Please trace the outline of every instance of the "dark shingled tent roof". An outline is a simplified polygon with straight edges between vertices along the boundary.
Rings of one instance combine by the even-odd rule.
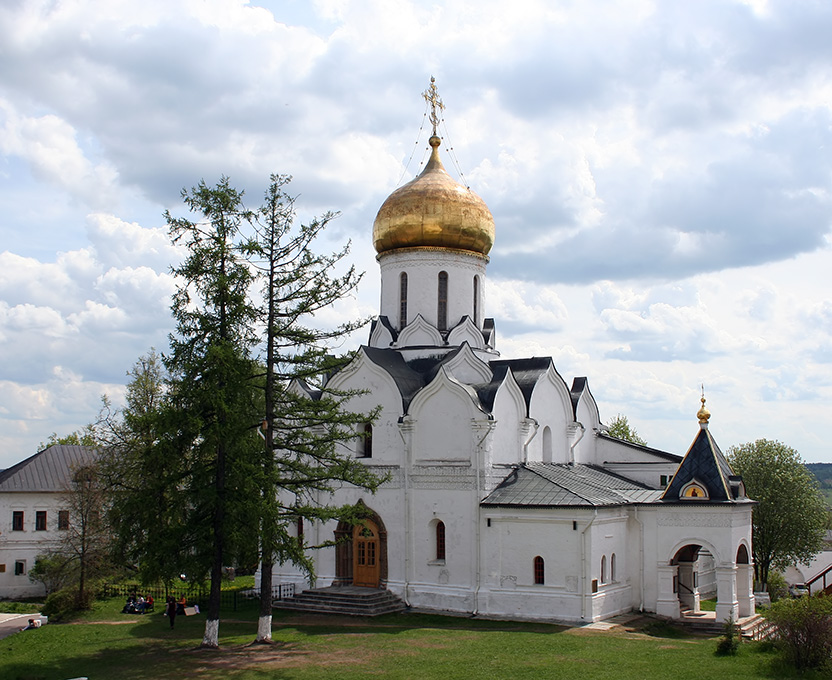
[[[680,495],[684,487],[694,480],[706,487],[709,497],[708,502],[733,502],[745,498],[741,478],[735,475],[705,424],[700,430],[691,446],[680,464],[670,484],[662,495],[662,500],[668,502],[680,501]]]

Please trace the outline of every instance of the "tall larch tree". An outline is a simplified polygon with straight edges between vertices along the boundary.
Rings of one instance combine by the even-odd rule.
[[[352,293],[361,278],[351,266],[340,276],[334,271],[348,253],[349,246],[329,255],[314,254],[312,244],[334,216],[331,212],[300,226],[295,224],[294,199],[284,191],[291,178],[272,174],[263,205],[257,214],[256,239],[250,251],[262,283],[262,321],[265,329],[263,451],[261,475],[261,607],[256,641],[271,641],[272,575],[274,561],[290,561],[312,571],[302,538],[292,535],[288,526],[305,521],[324,521],[336,517],[357,519],[355,507],[332,507],[318,502],[318,492],[331,490],[336,482],[348,482],[373,491],[381,481],[339,446],[359,437],[360,425],[372,420],[375,414],[354,413],[346,405],[352,394],[327,390],[324,377],[343,366],[348,358],[337,359],[330,355],[332,345],[365,323],[361,321],[348,322],[329,329],[311,325],[315,314]]]
[[[242,204],[242,193],[231,187],[226,176],[213,188],[203,182],[191,190],[181,192],[186,206],[200,217],[199,222],[166,214],[172,242],[186,248],[186,259],[172,270],[179,282],[171,307],[177,330],[170,338],[170,354],[164,358],[169,377],[168,405],[177,416],[175,448],[188,467],[183,500],[188,512],[189,549],[197,563],[206,565],[211,579],[203,647],[218,647],[221,584],[224,565],[237,559],[258,535],[256,497],[252,484],[256,453],[260,448],[253,424],[262,408],[258,405],[252,379],[255,369],[252,353],[258,339],[253,329],[258,315],[248,299],[253,275],[243,255],[241,228],[252,219]]]

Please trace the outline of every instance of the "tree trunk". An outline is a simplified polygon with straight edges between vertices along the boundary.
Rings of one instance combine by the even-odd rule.
[[[260,604],[260,609],[256,642],[261,643],[272,643],[272,638],[271,626],[272,624],[272,592],[273,560],[264,554],[261,565]]]

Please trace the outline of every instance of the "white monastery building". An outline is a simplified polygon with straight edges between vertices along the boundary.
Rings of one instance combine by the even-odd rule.
[[[29,571],[35,564],[36,558],[58,547],[67,533],[72,530],[72,518],[65,499],[74,471],[95,459],[95,450],[88,447],[72,445],[53,445],[33,455],[10,468],[0,471],[0,557],[0,598],[14,598],[39,596],[45,593],[44,585],[29,580]]]
[[[335,523],[307,525],[303,532],[310,545],[338,539],[334,547],[310,551],[316,566],[316,586],[358,586],[388,589],[416,609],[588,623],[635,609],[675,618],[685,610],[698,611],[700,592],[717,593],[717,620],[753,615],[751,528],[752,501],[746,497],[741,478],[734,475],[710,432],[704,397],[693,442],[684,457],[619,440],[607,434],[585,377],[566,382],[549,357],[506,359],[498,353],[494,320],[486,315],[486,271],[495,234],[494,218],[483,200],[447,175],[440,158],[441,139],[436,135],[438,101],[433,84],[426,96],[432,105],[432,154],[422,174],[387,197],[373,224],[373,239],[381,274],[380,311],[370,330],[369,341],[347,367],[329,380],[331,388],[364,391],[350,403],[359,412],[381,411],[351,453],[388,480],[375,495],[347,485],[321,502],[365,504],[371,517],[358,527]],[[306,586],[305,576],[288,564],[275,568],[275,581]]]

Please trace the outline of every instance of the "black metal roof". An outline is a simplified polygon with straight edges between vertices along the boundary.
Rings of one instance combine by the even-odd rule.
[[[660,496],[661,492],[593,465],[575,464],[527,463],[512,471],[504,481],[480,503],[484,506],[534,507],[598,507],[624,505],[636,503],[654,503]]]

